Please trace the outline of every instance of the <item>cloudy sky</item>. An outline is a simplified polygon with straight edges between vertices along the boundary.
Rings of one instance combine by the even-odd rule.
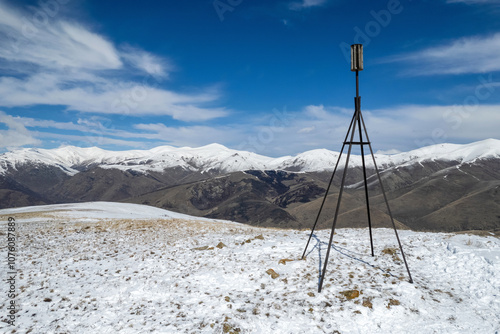
[[[365,70],[360,73],[362,108],[374,149],[381,152],[396,152],[444,142],[467,143],[488,138],[500,138],[500,0],[371,1],[351,0],[219,0],[164,1],[30,0],[0,0],[0,152],[25,147],[55,148],[66,145],[85,147],[96,146],[110,150],[147,149],[161,145],[198,147],[216,142],[235,149],[242,149],[272,156],[288,155],[319,148],[339,150],[352,115],[355,79],[348,62],[349,44],[364,43]]]

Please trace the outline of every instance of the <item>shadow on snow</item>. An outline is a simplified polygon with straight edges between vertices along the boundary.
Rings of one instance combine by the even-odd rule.
[[[356,253],[343,247],[336,245],[332,243],[332,249],[340,255],[351,259],[357,261],[391,276],[391,277],[398,278],[388,270],[381,268],[360,258],[367,255],[364,254]],[[322,242],[315,233],[311,236],[316,240],[316,242],[310,251],[306,254],[306,258],[317,249],[319,262],[318,265],[318,286],[319,286],[322,274],[323,267],[322,252],[322,248],[327,248],[328,244],[327,242]]]

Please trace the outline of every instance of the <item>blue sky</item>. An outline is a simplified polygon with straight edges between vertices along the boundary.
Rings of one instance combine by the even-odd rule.
[[[280,0],[107,1],[59,0],[24,1],[0,0],[0,151],[29,147],[54,148],[66,145],[85,147],[96,146],[110,150],[147,149],[161,145],[197,147],[216,142],[235,149],[247,150],[270,156],[288,155],[319,148],[339,150],[353,112],[354,78],[345,53],[351,43],[364,43],[365,70],[360,73],[362,109],[375,151],[391,153],[444,142],[467,143],[488,138],[499,138],[500,110],[500,0],[375,1],[339,0]]]

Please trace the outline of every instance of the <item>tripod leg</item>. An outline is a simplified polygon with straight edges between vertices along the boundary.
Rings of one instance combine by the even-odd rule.
[[[350,132],[355,119],[355,114],[354,114],[350,124],[343,144],[338,158],[333,172],[331,177],[319,210],[317,215],[304,251],[302,255],[301,259],[304,259],[306,252],[318,222],[329,192],[332,183],[339,163],[345,146],[345,142],[347,141],[348,136]]]
[[[413,281],[409,268],[401,243],[396,227],[393,217],[383,185],[377,165],[375,159],[371,144],[369,146],[375,169],[380,185],[382,191],[383,197],[386,203],[387,208],[395,233],[398,243],[408,274],[410,283],[413,283]],[[360,114],[361,119],[367,140],[367,142],[370,142],[364,121],[362,115]]]
[[[318,292],[321,292],[326,272],[328,261],[329,256],[331,249],[334,234],[340,207],[347,171],[350,157],[352,149],[352,144],[355,132],[355,125],[352,129],[352,132],[349,144],[349,147],[347,156],[344,170],[340,188],[339,193],[336,209],[331,232],[329,242],[325,259],[325,263],[323,268],[318,290]],[[359,116],[357,112],[355,112],[355,121]]]
[[[374,256],[374,251],[372,231],[372,227],[370,211],[369,200],[368,189],[366,169],[364,153],[363,135],[362,134],[361,124],[360,117],[359,116],[358,120],[359,134],[360,146],[361,150],[361,154],[363,173],[365,193],[365,197],[367,208],[367,215],[368,219],[369,231],[371,250],[371,255]],[[360,108],[360,103],[359,98],[357,102],[358,108]],[[361,115],[361,111],[359,111],[360,116]]]

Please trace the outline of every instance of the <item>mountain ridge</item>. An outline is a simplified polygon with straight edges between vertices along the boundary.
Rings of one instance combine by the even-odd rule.
[[[143,173],[154,172],[160,172],[167,168],[180,167],[191,171],[204,172],[216,170],[226,173],[249,170],[281,170],[297,172],[313,172],[332,171],[339,156],[339,152],[322,149],[311,150],[292,156],[286,156],[274,158],[261,155],[251,152],[231,149],[219,144],[210,144],[197,148],[185,147],[177,148],[170,146],[161,146],[148,150],[108,151],[96,147],[86,148],[67,146],[55,149],[46,149],[28,148],[7,152],[0,155],[0,174],[4,174],[10,169],[15,169],[20,165],[29,164],[42,164],[54,166],[71,176],[90,166],[124,170],[132,170]],[[488,139],[467,144],[438,144],[392,155],[375,154],[377,165],[382,169],[435,160],[458,161],[462,163],[473,162],[478,159],[495,158],[500,158],[500,140],[494,139]],[[350,166],[355,167],[361,166],[361,155],[351,154]],[[374,167],[370,155],[364,155],[368,167]]]
[[[309,228],[313,224],[339,154],[325,149],[312,150],[293,156],[271,158],[248,152],[232,150],[217,143],[198,148],[177,148],[164,146],[145,151],[137,150],[120,152],[91,148],[65,147],[53,150],[27,149],[0,154],[0,208],[7,208],[34,205],[97,201],[125,202],[150,205],[169,210],[201,217],[230,220],[257,226],[288,228]],[[398,227],[429,231],[500,230],[500,141],[492,139],[465,145],[440,144],[394,155],[376,155],[376,159],[394,218]],[[366,227],[366,207],[360,155],[353,155],[346,175],[344,196],[339,217],[339,227]],[[389,227],[390,221],[370,155],[366,160],[370,204],[374,226]],[[324,212],[317,224],[320,229],[330,227],[343,173],[337,172],[330,190]],[[342,160],[339,169],[345,166]]]

